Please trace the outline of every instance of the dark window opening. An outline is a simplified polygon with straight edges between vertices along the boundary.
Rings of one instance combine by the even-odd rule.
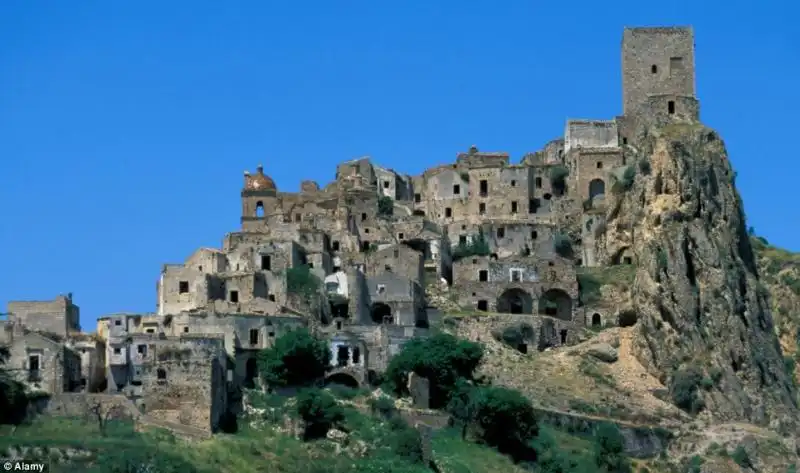
[[[343,367],[347,366],[349,359],[349,348],[346,346],[338,346],[337,349],[337,354],[336,361],[338,367]]]
[[[533,214],[537,213],[537,211],[540,205],[540,203],[539,199],[534,198],[536,199],[533,199],[529,200],[529,214]]]
[[[497,238],[504,238],[505,236],[505,229],[504,227],[500,227],[496,229]]]
[[[668,113],[670,114],[674,114],[675,112],[675,102],[673,101],[668,101]]]
[[[295,222],[301,222],[302,218],[301,214],[297,213],[299,214],[295,214]]]
[[[420,203],[421,201],[421,194],[419,193],[415,193],[414,195],[414,199],[415,203]]]
[[[231,292],[230,290],[230,302],[237,303],[239,302],[238,291],[236,291],[232,290]]]
[[[332,251],[339,251],[340,249],[340,242],[337,240],[336,240],[332,242]]]
[[[600,161],[599,160],[596,164],[596,168],[598,169],[602,169],[603,167],[603,163]]]
[[[268,296],[268,300],[271,300],[269,301],[275,302],[276,299],[274,294],[269,294]]]
[[[522,278],[522,272],[519,270],[511,270],[511,275],[510,273],[511,278],[511,282],[520,282]]]
[[[341,321],[337,321],[336,324],[336,328],[337,330],[341,330],[342,328],[342,323]]]
[[[150,334],[155,333],[155,329],[151,328],[147,328],[149,329],[146,329],[146,333]]]
[[[383,187],[384,189],[388,189],[390,184],[388,181],[383,181]]]
[[[532,237],[530,238],[536,240],[538,236],[538,232],[536,230],[532,230],[530,236]]]
[[[516,201],[512,201],[511,204],[511,212],[512,214],[516,214],[518,211],[518,204]]]
[[[121,326],[122,324],[121,320],[117,319],[116,321],[115,319],[115,326]]]
[[[652,65],[651,68],[651,73],[656,74],[658,71],[657,65]]]
[[[486,204],[484,203],[480,203],[479,206],[479,212],[481,215],[485,214],[486,210]]]
[[[487,282],[488,280],[488,270],[479,270],[479,281],[482,282]]]
[[[425,216],[425,211],[423,210],[414,210],[412,213],[412,215],[417,216]]]
[[[146,356],[147,352],[147,345],[138,345],[137,348],[138,355],[139,354]]]
[[[623,137],[622,139],[623,145],[627,145],[628,141],[626,137]]]
[[[448,207],[449,208],[445,208],[445,217],[449,218],[452,217],[452,209]]]
[[[566,344],[567,342],[567,338],[568,332],[566,329],[562,329],[560,332],[561,344]]]
[[[594,313],[592,316],[592,321],[591,323],[593,327],[600,327],[602,324],[601,315],[598,313]]]
[[[488,193],[488,181],[486,180],[481,180],[479,183],[479,192],[481,197],[486,197]]]
[[[362,213],[361,216],[361,220],[363,221],[367,220],[367,213]]]
[[[632,264],[632,258],[628,256],[624,257],[623,258],[623,264],[629,265]]]
[[[183,331],[184,333],[188,333],[189,332],[189,328],[190,327],[187,326],[183,327]]]
[[[548,193],[545,193],[543,196],[544,200],[550,200],[552,197],[552,195]]]
[[[362,252],[366,252],[369,251],[370,246],[370,242],[368,241],[363,241],[361,244],[361,248]]]
[[[482,311],[488,311],[488,301],[484,300],[479,300],[477,303],[477,310]]]
[[[257,201],[256,207],[255,216],[259,218],[263,218],[264,216],[264,208],[263,204],[260,200],[258,203]]]
[[[28,375],[30,381],[38,381],[40,378],[40,359],[38,355],[29,356],[28,363]]]
[[[259,336],[258,335],[258,329],[250,329],[249,334],[249,339],[250,345],[257,345],[258,343]]]
[[[467,239],[466,235],[460,235],[459,238],[459,243],[460,245],[464,245],[467,243]]]
[[[456,184],[457,185],[453,185],[453,194],[458,195],[460,194],[460,185]]]
[[[513,187],[516,187],[516,181],[514,180],[512,180],[510,184],[512,188]]]
[[[179,284],[179,293],[183,294],[189,292],[189,285],[188,281],[180,281]]]
[[[360,363],[360,350],[358,347],[354,347],[352,351],[352,361],[355,365],[356,364]]]
[[[271,270],[271,257],[268,255],[262,255],[261,258],[261,269],[264,270]]]
[[[367,227],[364,231],[365,234],[369,234],[370,233],[370,229],[368,228]]]
[[[404,240],[404,233],[398,233],[398,239],[400,240]]]
[[[542,186],[542,178],[540,177],[536,177],[535,180],[535,188],[541,188]]]
[[[114,348],[114,354],[116,355],[120,355],[121,353],[121,348]],[[38,361],[38,358],[37,359]]]
[[[157,379],[161,382],[166,381],[167,377],[167,375],[166,371],[162,368],[158,368],[157,371]]]
[[[524,343],[517,345],[517,347],[518,351],[523,354],[527,354],[528,350],[528,345]]]
[[[198,266],[198,271],[202,272],[203,270],[203,266],[201,265]]]

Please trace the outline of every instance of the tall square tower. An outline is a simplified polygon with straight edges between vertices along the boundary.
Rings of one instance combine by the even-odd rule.
[[[639,28],[626,28],[623,35],[622,48],[623,114],[627,115],[633,112],[641,105],[646,103],[649,95],[671,95],[695,97],[695,80],[694,35],[691,27],[641,27]]]

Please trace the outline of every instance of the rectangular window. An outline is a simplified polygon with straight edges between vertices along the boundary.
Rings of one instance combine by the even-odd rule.
[[[504,227],[500,227],[496,229],[497,238],[504,238],[505,236],[505,231]]]
[[[404,240],[404,233],[398,233],[398,239],[400,240]]]
[[[539,199],[534,198],[536,199],[530,199],[529,202],[529,214],[536,214],[539,207]]]
[[[518,205],[516,201],[512,201],[511,204],[511,212],[512,214],[516,214],[518,211]]]
[[[387,181],[383,181],[383,187],[384,189],[388,189],[389,188],[389,184],[391,184]]]
[[[479,282],[487,282],[488,280],[488,270],[479,270]]]
[[[480,203],[479,206],[479,213],[482,215],[486,213],[486,204],[484,203]]]
[[[510,272],[510,281],[513,282],[521,282],[522,278],[522,270],[520,269],[511,269]]]
[[[674,114],[675,112],[675,102],[673,101],[668,101],[668,114]]]
[[[462,245],[466,245],[467,241],[467,239],[466,235],[460,235],[459,238],[459,244]]]
[[[264,270],[271,270],[271,257],[268,255],[262,255],[261,258],[261,269]]]
[[[188,293],[189,291],[189,285],[188,281],[180,281],[179,284],[179,293],[181,294]]]
[[[299,214],[295,214],[295,222],[301,222],[302,218],[301,214],[297,213]]]
[[[535,180],[535,188],[541,188],[542,186],[542,178],[540,177],[536,177]]]
[[[445,208],[445,217],[448,218],[452,217],[452,209],[448,207],[449,208]]]
[[[455,195],[459,195],[460,193],[460,185],[456,184],[457,185],[453,185],[453,194]]]
[[[138,345],[137,347],[137,351],[139,355],[146,356],[147,354],[147,345]]]
[[[366,221],[367,219],[367,213],[362,213],[361,215],[361,219],[362,221]]]
[[[415,203],[420,203],[421,201],[421,194],[419,193],[415,193],[414,195],[414,199]]]
[[[488,194],[488,181],[486,180],[481,180],[479,183],[479,192],[481,197],[486,197]]]
[[[670,74],[681,71],[684,69],[683,62],[683,58],[681,57],[671,57],[670,60]]]
[[[249,339],[250,345],[256,345],[258,344],[259,336],[258,329],[250,329],[249,334]]]
[[[239,302],[238,291],[233,290],[231,291],[230,292],[230,302],[234,303],[238,303]]]
[[[113,351],[114,355],[120,355],[121,353],[121,348],[114,348]]]
[[[531,231],[531,239],[533,240],[537,239],[538,235],[538,234],[536,230],[532,230],[534,231]]]

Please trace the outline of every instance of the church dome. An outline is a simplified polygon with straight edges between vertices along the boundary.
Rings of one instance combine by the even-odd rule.
[[[245,182],[244,189],[250,191],[277,191],[277,188],[273,179],[263,173],[263,165],[259,165],[255,175],[251,175],[249,172],[245,172]]]

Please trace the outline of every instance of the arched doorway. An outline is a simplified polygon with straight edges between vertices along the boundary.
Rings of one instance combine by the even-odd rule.
[[[591,321],[592,327],[601,327],[602,325],[602,319],[600,314],[598,313],[593,313]]]
[[[387,304],[383,303],[374,303],[371,309],[371,318],[373,322],[380,324],[386,323],[387,324],[393,324],[392,310]]]
[[[593,179],[589,184],[589,199],[593,199],[598,196],[605,194],[605,184],[603,180],[599,179]]]
[[[249,358],[246,362],[245,369],[245,373],[244,386],[251,389],[255,387],[255,380],[258,376],[257,360],[254,358]]]
[[[539,301],[539,313],[545,315],[552,316],[562,320],[568,321],[572,321],[572,300],[566,292],[560,289],[550,289],[544,293]]]
[[[520,314],[533,314],[533,306],[532,297],[524,290],[517,288],[512,288],[504,291],[498,299],[497,304],[497,312],[503,313]]]
[[[325,383],[326,386],[334,385],[338,385],[347,387],[352,388],[359,388],[359,383],[353,376],[346,373],[336,373],[326,378]]]

